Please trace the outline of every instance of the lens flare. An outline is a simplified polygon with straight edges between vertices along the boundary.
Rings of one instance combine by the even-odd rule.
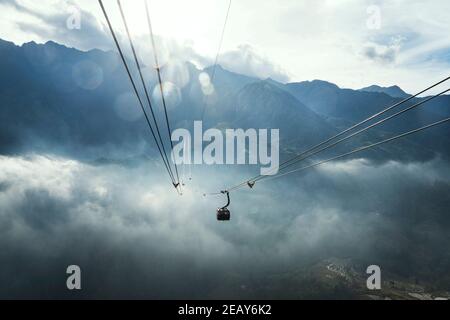
[[[167,81],[162,83],[162,86],[167,109],[172,109],[179,105],[182,101],[182,97],[181,92],[177,85],[171,82]],[[159,85],[156,85],[153,90],[152,97],[156,104],[161,108],[163,107],[161,93]]]

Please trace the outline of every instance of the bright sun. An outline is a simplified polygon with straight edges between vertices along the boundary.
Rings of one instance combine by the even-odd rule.
[[[148,0],[153,30],[156,35],[175,40],[180,43],[188,43],[196,49],[197,51],[207,55],[212,55],[217,49],[221,30],[227,9],[228,4],[228,0],[211,1],[209,0],[193,0],[189,1],[179,0]],[[148,27],[145,14],[144,0],[140,1],[123,1],[122,5],[130,25],[130,29],[134,36],[141,36],[148,33]],[[118,28],[121,26],[115,1],[111,2],[106,2]]]

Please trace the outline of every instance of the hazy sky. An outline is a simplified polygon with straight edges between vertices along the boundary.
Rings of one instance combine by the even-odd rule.
[[[234,70],[262,77],[271,76],[280,81],[297,81],[319,79],[331,81],[342,87],[358,88],[372,84],[389,85],[398,84],[410,93],[448,75],[450,56],[450,23],[448,17],[450,2],[445,0],[422,1],[416,0],[377,1],[347,0],[334,1],[264,0],[234,0],[232,4],[222,49],[224,55],[222,63]],[[34,40],[42,42],[51,39],[85,49],[96,46],[102,47],[111,40],[95,41],[98,34],[94,32],[95,27],[105,23],[97,1],[88,0],[70,1],[48,0],[38,2],[26,0],[0,0],[2,16],[0,20],[0,37],[19,43]],[[229,0],[149,0],[155,33],[188,49],[185,55],[189,58],[188,52],[208,57],[211,61],[215,54]],[[146,26],[143,1],[125,1],[123,5],[134,36],[145,36]],[[65,21],[71,14],[71,4],[81,8],[81,30],[67,30]],[[121,25],[116,2],[112,0],[104,0],[105,5],[118,29]]]

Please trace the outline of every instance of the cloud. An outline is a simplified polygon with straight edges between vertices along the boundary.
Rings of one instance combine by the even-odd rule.
[[[397,61],[397,57],[401,49],[402,41],[403,43],[403,38],[399,37],[391,38],[388,44],[384,45],[383,44],[371,43],[366,44],[362,52],[365,57],[372,61],[384,64],[393,64]]]
[[[106,32],[107,30],[101,25],[93,14],[79,7],[70,1],[65,3],[61,2],[57,2],[57,8],[56,12],[52,12],[44,11],[24,6],[14,2],[16,9],[20,12],[25,13],[37,19],[40,23],[24,21],[17,21],[16,24],[20,30],[28,34],[33,34],[45,39],[49,39],[60,43],[67,44],[82,50],[88,50],[96,48],[103,49],[111,49],[112,45],[111,41]],[[79,19],[80,24],[79,27],[69,27],[71,19]]]
[[[394,63],[396,59],[397,52],[396,48],[384,46],[371,45],[367,45],[364,49],[363,54],[368,58],[377,62],[386,63]]]
[[[253,298],[286,296],[285,289],[293,294],[301,289],[304,295],[312,294],[306,287],[296,288],[292,281],[281,291],[274,287],[274,276],[298,270],[331,257],[351,259],[360,263],[379,264],[385,271],[429,281],[435,280],[448,269],[448,252],[440,245],[449,241],[450,220],[448,214],[450,187],[446,178],[450,173],[448,165],[437,160],[422,164],[405,164],[391,162],[376,166],[364,159],[331,164],[292,179],[281,179],[272,185],[261,183],[252,191],[232,194],[232,221],[226,225],[215,222],[214,209],[221,204],[223,198],[202,198],[201,191],[216,189],[215,180],[227,184],[238,178],[228,170],[215,170],[214,179],[202,179],[202,171],[198,170],[197,180],[204,181],[201,186],[194,182],[180,198],[171,189],[164,176],[144,163],[133,167],[123,167],[119,165],[93,166],[69,159],[35,155],[26,157],[0,157],[0,184],[9,186],[0,190],[0,240],[3,248],[0,257],[0,297],[83,298]],[[83,269],[82,292],[74,293],[65,289],[65,268],[70,264],[78,264]]]
[[[0,0],[0,5],[4,5],[12,7],[19,11],[27,13],[33,13],[33,11],[28,9],[26,6],[24,6],[21,4],[16,0]]]
[[[258,54],[252,46],[248,44],[244,45],[240,45],[237,49],[223,53],[220,57],[219,63],[229,70],[251,76],[263,79],[270,78],[284,83],[290,81],[286,71],[279,66],[270,61],[268,58]]]
[[[11,3],[7,3],[21,13],[31,16],[35,20],[19,20],[14,22],[20,31],[26,34],[53,41],[83,50],[90,50],[96,48],[106,50],[115,49],[109,30],[102,16],[95,16],[89,11],[71,2],[58,2],[55,8],[50,11],[29,5],[25,6],[15,1]],[[237,49],[228,51],[221,55],[219,63],[233,71],[264,79],[269,77],[282,82],[288,81],[289,77],[281,67],[271,62],[268,58],[261,55],[250,45],[240,45]],[[174,63],[178,61],[189,61],[203,68],[211,65],[215,62],[213,58],[201,54],[194,48],[190,42],[176,40],[170,37],[157,37],[157,44],[160,63],[164,65],[169,62]],[[134,36],[135,43],[142,57],[152,57],[152,49],[147,34]],[[132,56],[127,44],[127,40],[121,28],[116,28],[116,32],[123,49],[127,55]],[[75,14],[80,17],[80,28],[68,28],[67,23]],[[123,25],[120,23],[115,27]]]

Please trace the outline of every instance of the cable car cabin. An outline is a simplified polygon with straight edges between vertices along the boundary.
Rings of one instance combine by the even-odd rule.
[[[230,219],[230,211],[226,208],[218,208],[217,211],[217,220],[220,221],[229,221]]]
[[[226,194],[227,198],[227,203],[226,205],[222,207],[217,209],[217,220],[220,221],[229,221],[230,219],[230,212],[227,207],[230,205],[230,199],[229,192],[225,190],[226,191],[221,191],[222,194]]]

